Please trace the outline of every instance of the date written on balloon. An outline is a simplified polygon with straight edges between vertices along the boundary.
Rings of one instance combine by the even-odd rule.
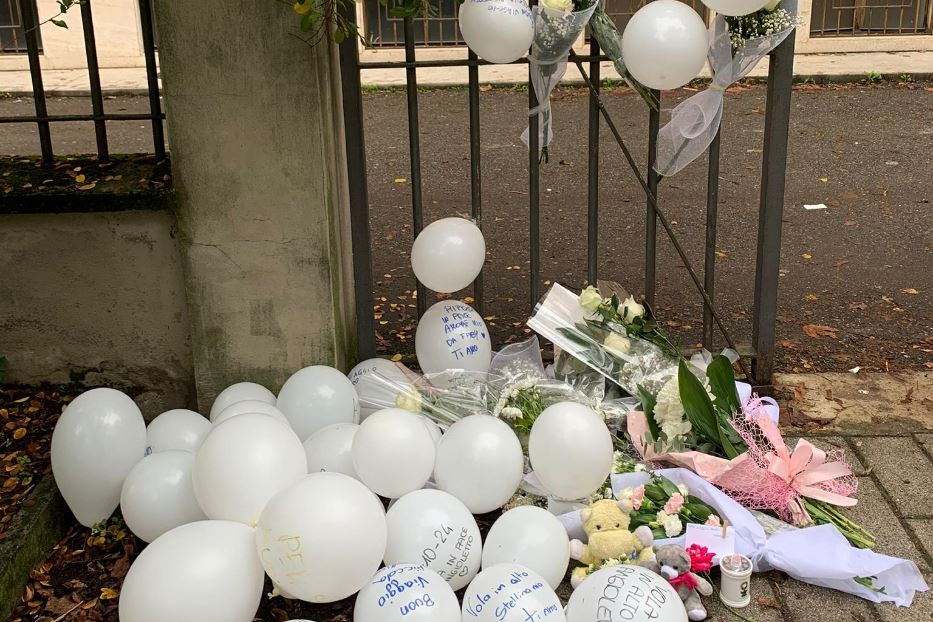
[[[497,620],[504,620],[511,610],[521,607],[525,622],[536,622],[559,612],[560,608],[555,605],[546,606],[540,613],[534,606],[531,610],[521,605],[521,601],[525,598],[544,588],[545,584],[539,580],[530,584],[529,573],[517,571],[510,573],[508,584],[500,583],[490,592],[476,594],[474,598],[469,595],[464,603],[464,612],[468,613],[474,617],[479,617],[485,608],[492,600],[496,599],[495,610],[495,616]]]
[[[470,570],[466,563],[471,551],[474,539],[465,528],[461,528],[460,534],[453,546],[459,552],[459,556],[455,554],[449,554],[446,563],[447,568],[439,568],[430,565],[437,559],[437,550],[442,544],[446,544],[455,530],[449,526],[442,524],[434,533],[436,543],[434,547],[425,548],[422,553],[422,559],[425,565],[431,568],[446,580],[456,576],[467,576]]]

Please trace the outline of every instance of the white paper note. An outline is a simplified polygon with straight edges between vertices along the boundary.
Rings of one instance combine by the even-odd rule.
[[[704,547],[715,554],[714,563],[718,563],[721,557],[735,553],[735,532],[731,526],[726,528],[724,538],[722,526],[691,524],[686,525],[686,537],[684,547],[688,548],[694,544]]]

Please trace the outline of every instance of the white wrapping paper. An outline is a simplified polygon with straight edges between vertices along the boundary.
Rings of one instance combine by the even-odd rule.
[[[693,495],[709,505],[734,528],[736,536],[736,551],[751,558],[756,572],[779,570],[803,582],[852,594],[873,602],[891,602],[899,606],[910,606],[915,593],[929,590],[915,562],[853,547],[832,524],[777,532],[769,537],[752,513],[691,471],[679,467],[655,472],[677,484],[685,484]],[[650,477],[643,473],[612,474],[612,487],[616,495],[625,488],[647,483]],[[578,511],[559,516],[570,537],[585,540]],[[656,540],[656,545],[684,544],[685,535],[677,538]],[[876,590],[870,589],[854,580],[858,577],[871,577]]]

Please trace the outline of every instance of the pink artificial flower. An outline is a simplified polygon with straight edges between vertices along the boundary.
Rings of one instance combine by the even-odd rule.
[[[721,524],[720,518],[717,515],[711,514],[707,520],[705,524],[707,525],[719,527]]]
[[[632,506],[635,510],[640,509],[643,502],[645,494],[645,485],[640,485],[633,489],[632,498]]]
[[[684,502],[684,497],[679,493],[674,493],[669,499],[663,508],[665,513],[672,515],[678,515]]]

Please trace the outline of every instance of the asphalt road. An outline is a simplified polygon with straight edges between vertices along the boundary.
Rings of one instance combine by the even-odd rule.
[[[793,96],[778,313],[779,367],[785,370],[893,369],[933,367],[933,110],[933,90],[929,84],[798,86]],[[519,136],[526,123],[527,94],[496,89],[481,94],[483,219],[488,251],[483,312],[498,343],[520,337],[529,307],[527,157]],[[413,280],[408,263],[412,218],[405,93],[375,91],[364,98],[376,298],[385,297],[377,324],[383,353],[413,351]],[[727,323],[740,342],[750,340],[765,95],[764,87],[740,87],[726,96],[721,167],[717,265],[717,300]],[[549,163],[541,168],[541,222],[542,280],[579,288],[586,278],[587,98],[582,90],[566,89],[554,97],[555,138]],[[469,149],[467,95],[465,90],[439,90],[419,93],[425,222],[470,210]],[[619,281],[635,292],[643,291],[645,198],[605,127],[600,146],[599,276]],[[705,157],[662,183],[660,201],[695,267],[702,274],[707,172]],[[659,234],[658,311],[676,338],[686,345],[699,341],[702,302],[663,232]],[[630,147],[645,163],[647,114],[637,97],[621,89],[606,96],[608,107]],[[112,153],[150,151],[151,133],[145,122],[114,122],[108,126]],[[59,153],[93,153],[94,135],[91,123],[54,124],[53,143]],[[0,125],[0,153],[33,154],[39,151],[33,125]],[[120,97],[106,100],[107,112],[148,110],[146,98]],[[50,113],[90,111],[89,99],[57,98],[49,102]],[[28,114],[33,107],[28,99],[0,99],[0,115]],[[804,325],[828,326],[820,338],[805,334]],[[827,209],[806,210],[803,205],[823,203]],[[689,92],[669,98],[672,105]]]

